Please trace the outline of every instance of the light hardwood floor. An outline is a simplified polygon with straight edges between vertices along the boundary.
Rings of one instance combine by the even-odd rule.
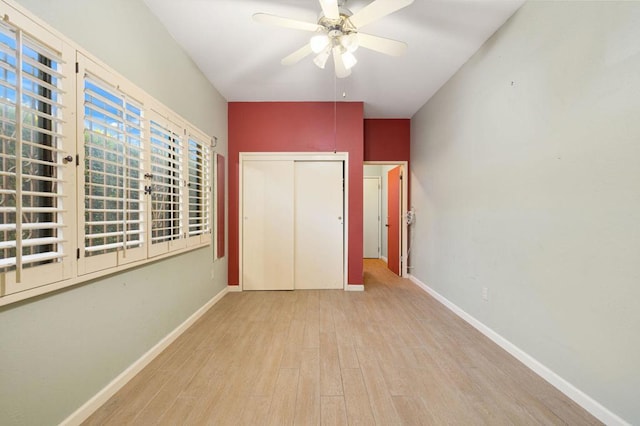
[[[341,290],[230,293],[225,297],[87,420],[86,425],[112,424],[315,425],[542,424],[600,424],[597,420],[413,284],[392,274],[381,261],[365,260],[365,292],[345,292]]]

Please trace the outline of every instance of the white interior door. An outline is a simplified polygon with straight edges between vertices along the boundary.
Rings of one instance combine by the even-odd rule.
[[[342,289],[344,278],[343,266],[344,256],[344,219],[343,170],[343,161],[295,161],[295,228],[294,276],[296,289]]]
[[[243,161],[243,182],[242,186],[243,206],[242,218],[243,222],[242,235],[242,285],[244,290],[290,290],[294,288],[293,264],[294,254],[293,224],[294,220],[294,163],[290,161]]]
[[[381,192],[380,177],[364,177],[364,185],[363,189],[364,197],[364,248],[364,258],[379,258],[381,246]]]

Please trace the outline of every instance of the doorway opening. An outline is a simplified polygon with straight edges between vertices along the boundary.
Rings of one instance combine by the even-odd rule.
[[[364,195],[363,206],[364,235],[363,248],[364,258],[377,258],[382,260],[386,263],[389,270],[402,277],[407,277],[408,271],[408,223],[407,219],[408,207],[408,165],[407,161],[387,162],[364,162],[363,191]]]

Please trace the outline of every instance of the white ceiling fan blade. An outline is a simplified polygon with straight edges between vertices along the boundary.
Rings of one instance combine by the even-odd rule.
[[[281,60],[281,65],[292,65],[298,62],[305,57],[311,54],[312,50],[310,44],[307,44]]]
[[[319,0],[324,16],[330,19],[335,20],[339,19],[340,15],[337,0]]]
[[[264,13],[255,13],[252,17],[255,22],[273,25],[293,29],[308,31],[313,32],[318,31],[323,29],[323,27],[317,24],[297,20]]]
[[[411,4],[415,0],[376,0],[371,3],[360,10],[348,19],[354,26],[359,29],[381,18],[405,7]]]
[[[350,75],[351,71],[347,69],[342,58],[339,45],[333,48],[333,55],[335,70],[336,77],[340,78],[344,78]]]
[[[357,33],[358,46],[365,48],[392,56],[401,56],[406,52],[408,45],[404,42],[395,40],[372,35],[363,33]]]

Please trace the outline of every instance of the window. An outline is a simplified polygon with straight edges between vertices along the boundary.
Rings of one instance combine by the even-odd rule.
[[[150,254],[154,255],[167,252],[173,249],[182,247],[186,242],[183,222],[184,218],[183,190],[184,186],[183,167],[183,141],[179,131],[179,126],[166,119],[157,116],[150,119],[150,171],[148,191],[151,197],[150,219],[151,231],[151,243]]]
[[[0,305],[75,284],[160,257],[211,244],[211,148],[208,137],[134,85],[23,14],[0,2],[3,18],[0,22]]]
[[[83,129],[84,151],[83,172],[84,204],[83,251],[80,272],[85,273],[134,261],[145,257],[143,177],[144,123],[143,110],[139,102],[128,96],[121,90],[111,86],[89,72],[83,60],[83,89],[81,94],[84,111]]]
[[[210,240],[211,226],[211,216],[210,212],[211,194],[212,187],[211,182],[211,149],[209,144],[205,142],[206,138],[204,135],[198,135],[191,131],[188,138],[188,153],[187,157],[188,165],[188,235],[192,240],[195,237],[196,242],[206,241]]]
[[[68,185],[64,172],[67,140],[62,130],[63,118],[63,76],[61,54],[36,41],[11,24],[0,22],[0,272],[5,274],[5,293],[23,290],[70,276],[68,240],[64,239],[68,229],[69,196],[73,194]]]

